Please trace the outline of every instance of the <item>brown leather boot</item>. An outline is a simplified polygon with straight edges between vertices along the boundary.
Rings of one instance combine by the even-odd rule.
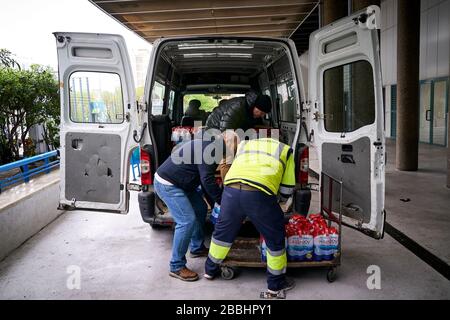
[[[172,277],[179,279],[183,281],[195,281],[199,278],[197,273],[188,269],[189,268],[184,267],[184,268],[176,272],[171,272],[168,274]]]

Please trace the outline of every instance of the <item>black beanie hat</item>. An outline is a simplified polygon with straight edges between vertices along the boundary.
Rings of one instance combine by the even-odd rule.
[[[272,108],[272,104],[271,99],[269,96],[265,95],[259,95],[256,100],[254,104],[254,107],[266,113],[270,113]]]

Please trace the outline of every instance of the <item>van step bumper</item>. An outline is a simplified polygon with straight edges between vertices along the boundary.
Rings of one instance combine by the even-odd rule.
[[[138,197],[139,207],[142,218],[144,222],[152,224],[154,222],[155,214],[155,200],[156,194],[152,191],[146,191],[144,192],[140,192],[138,193]]]

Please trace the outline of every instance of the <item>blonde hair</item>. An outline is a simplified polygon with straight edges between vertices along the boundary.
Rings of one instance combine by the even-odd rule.
[[[231,164],[235,157],[240,140],[239,136],[232,130],[227,130],[223,132],[222,132],[221,136],[222,136],[224,142],[227,149],[226,155],[224,159],[226,164]]]

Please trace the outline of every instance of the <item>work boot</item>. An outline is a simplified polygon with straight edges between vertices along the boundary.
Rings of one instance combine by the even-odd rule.
[[[171,272],[168,274],[172,277],[179,279],[183,281],[195,281],[199,278],[197,273],[188,269],[188,268],[185,267],[180,270],[176,272]]]

